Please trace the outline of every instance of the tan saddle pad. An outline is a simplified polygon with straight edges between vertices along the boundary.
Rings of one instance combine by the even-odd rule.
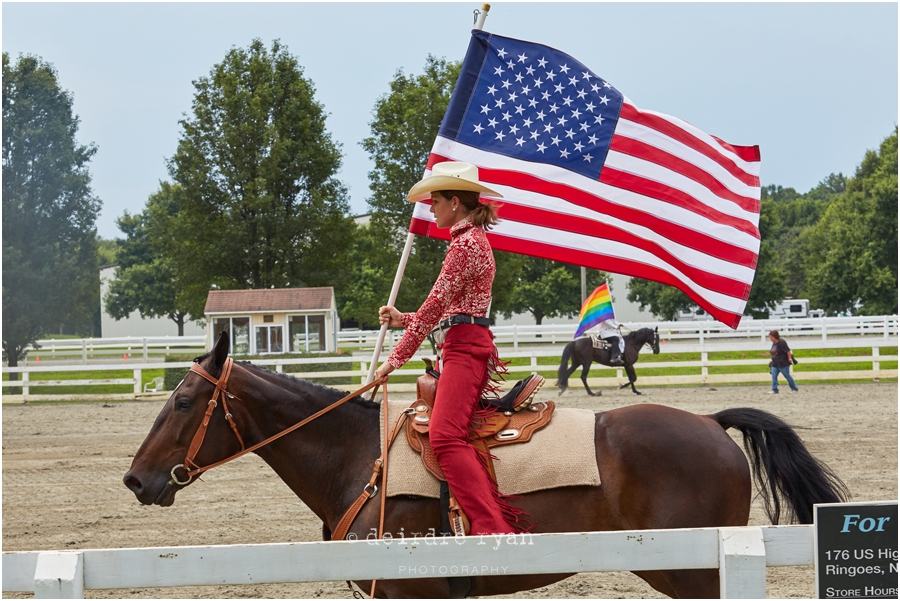
[[[489,450],[497,458],[494,463],[499,491],[505,494],[514,495],[567,486],[600,485],[594,438],[595,430],[595,413],[589,410],[556,408],[549,424],[531,434],[531,440],[526,444],[512,444],[493,447]],[[440,487],[439,480],[426,470],[421,455],[410,446],[402,431],[392,446],[388,458],[387,496],[412,495],[439,499]],[[408,401],[390,401],[388,409],[389,424],[394,424],[398,416],[410,406]]]
[[[498,405],[506,405],[507,411],[496,410],[486,418],[476,419],[470,430],[470,437],[474,446],[489,457],[486,466],[492,477],[496,478],[494,462],[490,457],[492,448],[503,445],[528,443],[534,433],[544,427],[551,421],[555,406],[553,402],[533,403],[534,397],[545,381],[541,375],[533,374],[516,385],[507,398],[495,400]],[[431,370],[427,374],[417,379],[417,399],[409,408],[410,415],[406,423],[406,437],[411,448],[420,454],[426,469],[439,480],[447,480],[431,446],[429,435],[430,423],[439,381]]]

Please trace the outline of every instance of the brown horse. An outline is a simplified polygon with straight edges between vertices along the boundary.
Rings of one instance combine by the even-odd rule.
[[[558,395],[562,395],[568,387],[568,378],[576,371],[578,367],[582,367],[581,379],[587,393],[591,396],[599,396],[603,393],[593,393],[587,384],[587,376],[592,362],[596,362],[612,367],[610,362],[611,354],[609,350],[594,348],[590,337],[581,337],[567,344],[564,349],[558,373],[557,386],[559,390]],[[625,348],[623,355],[624,367],[629,381],[618,388],[622,389],[630,385],[634,393],[640,395],[633,384],[637,378],[633,365],[638,361],[641,348],[648,344],[655,355],[660,352],[658,328],[641,328],[624,336]],[[569,360],[573,361],[570,368]]]
[[[756,409],[729,409],[706,417],[663,406],[637,405],[596,414],[595,446],[602,485],[560,488],[523,495],[515,501],[535,521],[533,532],[558,532],[737,526],[747,525],[753,491],[747,457],[725,432],[731,426],[743,432],[745,444],[771,520],[776,524],[783,516],[811,524],[813,503],[839,502],[846,497],[846,486],[826,467],[810,455],[792,428],[774,416]],[[255,451],[322,521],[325,540],[365,486],[379,452],[379,404],[356,397],[296,430]],[[173,505],[176,493],[190,483],[181,470],[191,442],[209,412],[208,427],[193,461],[203,467],[239,452],[241,446],[221,406],[208,403],[216,387],[198,374],[190,373],[169,398],[137,453],[123,481],[142,504]],[[243,362],[234,364],[226,387],[229,416],[247,448],[309,417],[343,397],[343,393]],[[439,500],[415,497],[388,497],[383,530],[397,536],[402,527],[407,536],[441,528]],[[691,570],[635,572],[659,592],[674,597],[718,597],[718,570]],[[548,585],[572,574],[473,577],[469,596],[507,594]],[[377,597],[449,597],[452,586],[447,578],[378,581]],[[379,523],[380,500],[376,495],[361,511],[351,526],[349,537],[365,538]],[[228,336],[220,336],[211,352],[195,360],[214,379],[219,378],[228,354]],[[357,582],[368,592],[371,582]]]

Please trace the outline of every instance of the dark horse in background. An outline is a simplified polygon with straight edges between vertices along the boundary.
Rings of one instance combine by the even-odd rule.
[[[601,395],[592,392],[587,383],[587,376],[592,362],[597,362],[607,366],[614,367],[610,362],[610,351],[606,349],[594,349],[591,337],[582,337],[571,342],[564,348],[558,373],[557,385],[560,395],[567,389],[569,377],[580,367],[582,367],[581,379],[588,394],[592,396]],[[641,328],[624,336],[625,348],[623,355],[624,367],[630,382],[620,385],[620,389],[630,385],[634,393],[640,395],[633,384],[637,378],[633,365],[639,360],[639,353],[644,344],[649,345],[655,355],[660,353],[658,328]],[[569,360],[573,361],[570,368]]]
[[[753,492],[751,467],[770,519],[777,524],[781,518],[812,524],[813,504],[839,502],[846,498],[846,486],[823,464],[811,456],[793,429],[775,416],[757,409],[735,408],[704,416],[667,407],[645,403],[595,414],[595,445],[601,485],[564,487],[524,494],[515,503],[531,516],[535,533],[744,526],[748,523]],[[324,540],[329,540],[340,519],[366,485],[379,454],[379,403],[356,397],[255,451],[323,522]],[[124,483],[144,505],[172,506],[177,493],[194,481],[179,473],[193,439],[209,411],[207,430],[195,458],[198,466],[206,466],[236,454],[241,448],[222,407],[209,402],[216,386],[197,374],[189,373],[165,404],[124,477]],[[229,414],[247,449],[339,401],[346,394],[241,361],[234,364],[226,388]],[[440,502],[436,499],[408,496],[386,498],[384,530],[399,538],[402,527],[407,536],[441,528]],[[635,573],[663,595],[682,598],[718,597],[719,577],[717,569],[693,570],[642,571]],[[486,575],[472,578],[469,596],[501,595],[546,586],[572,574]],[[448,578],[434,578],[377,581],[377,597],[447,598],[452,591]],[[348,538],[364,539],[379,523],[380,495],[365,504],[350,528]],[[220,336],[211,352],[195,360],[211,376],[219,379],[228,355],[228,334]],[[741,431],[751,463],[726,431],[730,427]],[[214,508],[197,507],[198,518],[206,519]],[[357,582],[363,591],[369,591],[372,582]],[[228,486],[224,481],[207,485]]]

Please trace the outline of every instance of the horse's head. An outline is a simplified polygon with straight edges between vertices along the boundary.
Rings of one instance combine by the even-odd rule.
[[[185,463],[204,466],[236,453],[242,446],[229,423],[229,418],[240,425],[242,416],[238,414],[226,418],[225,405],[232,411],[241,412],[231,397],[223,392],[216,395],[216,386],[202,375],[191,371],[175,389],[155,421],[148,435],[135,455],[130,469],[124,477],[124,482],[142,504],[172,505],[176,492],[191,482],[192,477],[185,468]],[[222,333],[218,338],[211,352],[194,360],[213,380],[220,379],[229,351],[228,333]],[[218,395],[218,402],[210,400]]]

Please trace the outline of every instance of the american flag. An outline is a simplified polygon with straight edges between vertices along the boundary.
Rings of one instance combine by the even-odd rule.
[[[677,118],[638,108],[613,86],[572,57],[549,47],[475,30],[457,83],[429,159],[426,177],[435,163],[460,160],[478,166],[480,180],[503,196],[499,225],[488,234],[493,248],[661,282],[679,288],[715,318],[733,328],[738,326],[752,285],[759,251],[760,165],[759,148],[730,145]],[[409,230],[415,234],[447,239],[450,231],[436,229],[428,201],[417,203]]]

